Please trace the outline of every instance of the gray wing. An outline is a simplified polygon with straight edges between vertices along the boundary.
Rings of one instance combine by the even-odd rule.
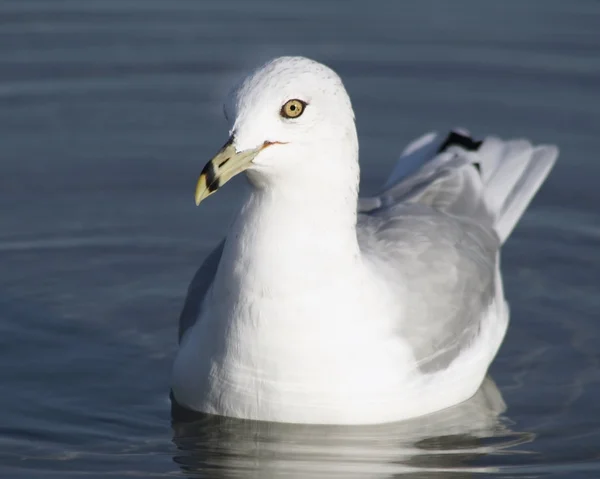
[[[225,242],[224,239],[207,257],[194,276],[188,288],[187,294],[179,320],[179,331],[178,336],[180,341],[187,330],[194,325],[199,316],[204,299],[212,284],[221,258]]]
[[[406,173],[379,195],[362,201],[359,207],[358,237],[365,257],[375,262],[389,282],[397,281],[408,289],[402,299],[403,320],[399,322],[399,333],[410,342],[422,372],[431,372],[444,369],[478,336],[483,315],[496,298],[496,264],[500,241],[493,227],[493,218],[483,200],[483,185],[478,168],[463,145],[458,154],[451,153],[447,155],[439,142],[432,151],[416,151],[424,157],[416,171]],[[473,148],[480,146],[474,142]]]

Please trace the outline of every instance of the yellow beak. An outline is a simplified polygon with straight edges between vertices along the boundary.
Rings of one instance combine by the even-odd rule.
[[[250,167],[252,161],[258,154],[263,149],[271,144],[268,141],[256,148],[238,152],[234,145],[233,135],[211,161],[209,161],[202,171],[198,180],[195,192],[195,201],[197,206],[202,201],[213,193],[233,177]]]

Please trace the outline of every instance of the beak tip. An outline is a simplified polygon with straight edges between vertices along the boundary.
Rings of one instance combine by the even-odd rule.
[[[198,180],[195,191],[194,196],[194,200],[197,207],[203,200],[207,196],[206,179],[203,173]]]
[[[235,147],[232,136],[214,158],[208,162],[202,171],[196,185],[195,198],[195,203],[197,207],[201,202],[220,188],[224,184],[236,175],[250,167],[253,159],[266,146],[262,145],[256,148],[238,152]]]

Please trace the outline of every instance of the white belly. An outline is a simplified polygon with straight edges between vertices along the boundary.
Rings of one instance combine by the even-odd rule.
[[[374,424],[402,420],[426,414],[454,405],[471,397],[479,387],[506,331],[508,316],[504,308],[491,307],[482,322],[481,335],[446,369],[430,374],[422,374],[417,367],[410,346],[389,330],[384,321],[354,321],[357,311],[352,309],[329,316],[329,321],[279,321],[276,316],[269,316],[269,306],[262,305],[260,317],[230,323],[218,320],[218,316],[207,312],[184,338],[174,365],[172,389],[176,399],[182,405],[196,411],[232,417],[267,421],[318,424]],[[332,317],[341,318],[332,322]]]

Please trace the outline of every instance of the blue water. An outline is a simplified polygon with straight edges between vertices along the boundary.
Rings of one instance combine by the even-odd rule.
[[[485,2],[473,0],[370,1],[180,0],[0,0],[0,393],[0,478],[74,477],[364,477],[536,477],[595,478],[600,476],[600,190],[600,2],[590,0]],[[340,73],[354,102],[361,144],[362,192],[371,193],[382,183],[404,145],[420,133],[463,125],[478,135],[520,136],[561,146],[560,160],[504,249],[503,271],[512,313],[511,327],[484,389],[472,401],[429,418],[378,428],[316,428],[231,421],[207,417],[193,424],[171,424],[168,396],[170,367],[176,348],[177,319],[188,282],[209,249],[221,238],[239,199],[239,181],[228,184],[215,199],[195,209],[192,192],[200,169],[228,137],[220,103],[231,82],[246,69],[279,54],[302,54],[326,63]]]

